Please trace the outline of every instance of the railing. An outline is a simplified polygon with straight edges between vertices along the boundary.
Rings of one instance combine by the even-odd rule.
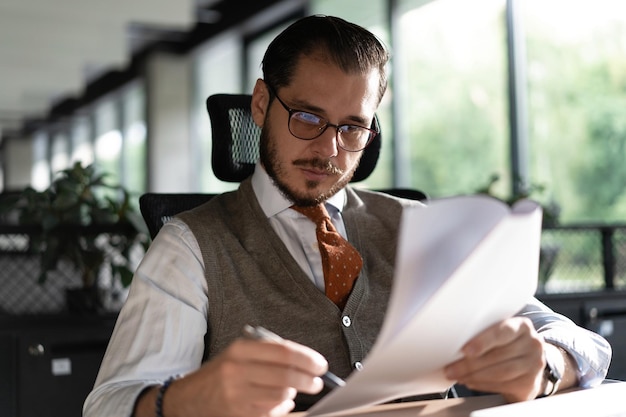
[[[542,259],[540,271],[540,292],[551,293],[566,293],[602,290],[626,290],[626,225],[569,225],[544,228],[542,235]]]
[[[80,274],[74,267],[66,262],[61,261],[56,270],[51,272],[45,283],[38,283],[37,279],[40,274],[40,255],[31,249],[31,242],[39,236],[41,229],[36,226],[0,225],[0,315],[46,314],[62,312],[66,307],[66,289],[82,287],[82,280]],[[105,309],[118,310],[121,302],[125,296],[126,289],[122,288],[118,281],[112,279],[111,271],[103,267],[98,278],[98,286]],[[81,230],[97,241],[110,239],[116,235],[126,233],[130,225],[114,225],[80,226]],[[137,247],[137,253],[132,256],[137,263],[143,255],[142,249]],[[112,251],[109,256],[116,256]]]
[[[613,291],[626,290],[626,225],[574,225],[545,228],[542,233],[542,250],[541,257],[539,294],[574,293],[581,293],[593,291]],[[0,314],[38,313],[62,308],[65,287],[80,286],[80,279],[70,267],[62,267],[42,286],[35,281],[39,271],[38,256],[29,251],[30,240],[37,234],[37,228],[29,227],[0,225]],[[106,228],[95,229],[101,236],[116,232],[108,225]],[[100,284],[105,286],[110,285],[103,271],[105,276]]]

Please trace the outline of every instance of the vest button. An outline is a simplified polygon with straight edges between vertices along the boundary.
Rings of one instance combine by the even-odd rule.
[[[347,315],[342,317],[342,322],[345,327],[350,327],[351,323],[351,319]]]
[[[354,367],[357,371],[361,371],[363,368],[362,362],[358,361],[354,363]]]

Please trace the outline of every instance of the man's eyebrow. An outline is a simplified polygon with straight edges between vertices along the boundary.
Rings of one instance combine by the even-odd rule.
[[[328,119],[328,117],[324,109],[301,100],[293,99],[289,101],[294,104],[287,104],[294,110],[298,110],[310,112],[323,117],[323,118]],[[367,125],[367,119],[361,116],[357,115],[350,115],[343,119],[348,120],[360,125]]]

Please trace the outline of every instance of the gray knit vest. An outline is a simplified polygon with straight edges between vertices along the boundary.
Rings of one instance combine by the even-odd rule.
[[[283,337],[313,348],[327,358],[331,371],[341,377],[346,378],[364,358],[374,343],[383,321],[391,289],[399,223],[403,206],[412,202],[369,191],[347,188],[347,203],[342,214],[349,240],[363,256],[364,265],[343,312],[319,290],[301,269],[270,225],[253,192],[250,179],[246,179],[237,190],[216,196],[209,202],[178,216],[188,225],[198,242],[202,255],[208,287],[208,329],[205,341],[205,360],[215,356],[240,335],[245,324],[263,326]]]

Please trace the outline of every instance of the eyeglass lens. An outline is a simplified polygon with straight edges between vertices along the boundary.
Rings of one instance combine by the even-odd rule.
[[[297,111],[293,111],[290,116],[289,123],[289,128],[292,134],[301,139],[314,139],[320,136],[330,126],[334,127],[337,131],[341,147],[350,151],[357,151],[365,148],[374,135],[374,132],[369,129],[360,126],[344,124],[345,125],[334,125],[330,123],[325,119],[307,112]]]

